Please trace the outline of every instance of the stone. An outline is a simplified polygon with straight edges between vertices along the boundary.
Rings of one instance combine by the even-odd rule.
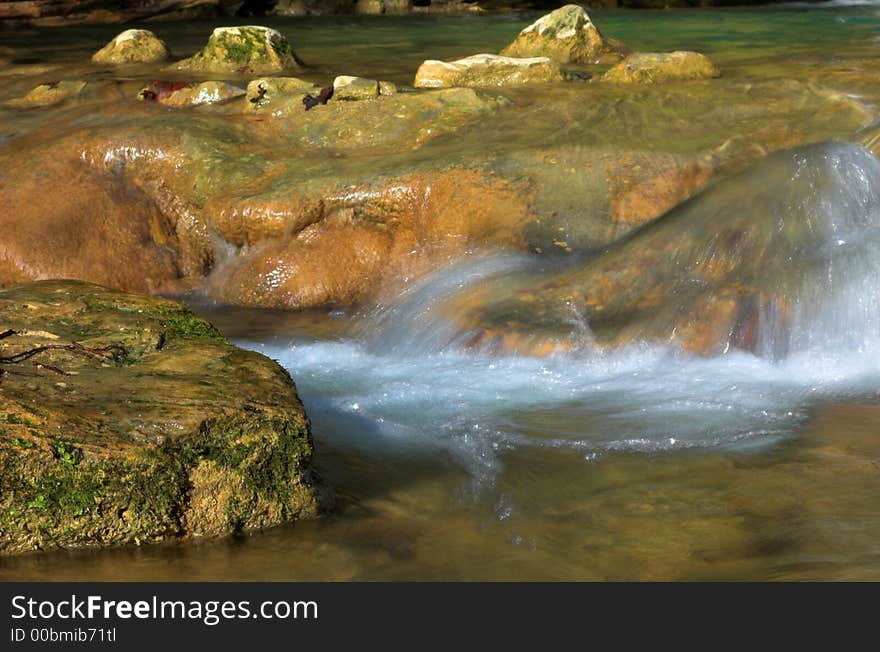
[[[165,93],[157,92],[150,86],[143,88],[138,97],[142,99],[154,99],[165,105],[180,108],[184,107],[223,103],[246,95],[246,90],[225,82],[209,81],[192,86],[186,85],[182,88]]]
[[[193,56],[174,65],[173,69],[209,72],[228,72],[240,74],[267,74],[302,68],[302,63],[284,36],[274,29],[261,26],[242,26],[240,27],[219,27],[214,30],[207,44]]]
[[[521,31],[513,43],[502,50],[501,55],[513,57],[549,57],[560,63],[613,63],[620,59],[625,48],[618,42],[604,38],[583,8],[570,3],[542,17]]]
[[[338,76],[334,79],[333,86],[334,90],[332,99],[335,101],[356,101],[376,98],[379,94],[379,84],[377,81],[359,77],[347,76]]]
[[[659,83],[668,81],[705,79],[719,77],[721,73],[708,57],[699,53],[684,51],[676,51],[669,53],[636,53],[629,56],[605,73],[602,78],[603,81],[622,83]]]
[[[135,29],[129,29],[119,34],[100,50],[92,56],[92,62],[102,64],[153,63],[164,61],[168,59],[170,55],[165,43],[149,30]]]
[[[372,15],[397,14],[405,14],[410,12],[412,8],[412,0],[356,0],[354,4],[354,11],[357,14]]]
[[[562,81],[564,77],[557,63],[546,57],[517,58],[488,54],[478,54],[459,60],[448,62],[429,60],[422,63],[417,72],[414,84],[417,88],[477,87],[495,87],[545,83]]]
[[[391,82],[385,81],[379,81],[379,94],[383,96],[388,96],[395,95],[398,91],[397,86]]]
[[[87,85],[85,81],[58,81],[41,84],[33,89],[23,97],[7,101],[6,106],[13,108],[22,108],[27,109],[51,106],[80,95]]]
[[[220,536],[319,515],[324,494],[311,467],[313,445],[307,417],[288,373],[269,358],[231,346],[211,324],[197,317],[183,305],[164,299],[124,293],[76,281],[43,281],[0,292],[0,330],[14,332],[0,340],[0,358],[45,345],[67,346],[69,350],[48,350],[17,364],[7,359],[0,366],[0,414],[0,555],[57,548],[147,543],[176,538]]]
[[[287,100],[294,99],[298,101],[306,94],[314,91],[319,87],[315,84],[295,77],[267,77],[250,81],[247,87],[245,110],[249,112],[270,112],[276,106]]]

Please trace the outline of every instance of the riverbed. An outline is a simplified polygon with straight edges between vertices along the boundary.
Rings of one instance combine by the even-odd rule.
[[[867,245],[858,294],[828,308],[846,319],[814,326],[831,344],[813,341],[780,357],[732,349],[706,357],[654,342],[634,342],[614,350],[579,348],[542,356],[475,350],[457,340],[442,306],[490,278],[551,273],[566,263],[520,252],[481,250],[459,257],[376,304],[296,311],[235,308],[211,301],[197,291],[184,298],[238,345],[265,353],[290,370],[311,419],[316,446],[315,466],[336,493],[337,509],[322,519],[235,538],[114,549],[38,553],[0,560],[0,579],[43,580],[880,580],[880,481],[880,340],[874,276],[879,249]],[[859,140],[859,110],[868,125],[880,102],[880,5],[791,6],[755,9],[590,12],[601,28],[639,50],[689,49],[707,53],[723,70],[726,83],[799,82],[830,88],[857,104],[836,115],[818,115],[791,127],[798,142]],[[500,50],[532,16],[504,16],[263,19],[291,39],[317,81],[340,71],[408,84],[421,60]],[[555,138],[582,139],[592,145],[630,144],[636,139],[667,151],[689,151],[714,142],[725,126],[699,125],[701,96],[672,110],[666,104],[660,125],[643,118],[636,134],[627,132],[625,109],[599,134],[582,124],[521,123],[515,115],[495,122],[481,140],[456,138],[406,157],[477,156],[481,149],[536,148]],[[0,32],[0,54],[19,66],[57,65],[68,75],[119,30],[112,26]],[[4,121],[1,132],[32,133],[102,116],[44,112]],[[202,23],[161,23],[161,33],[175,52],[190,53],[203,43],[212,26]],[[862,203],[868,213],[863,238],[876,235],[872,199],[880,180],[873,180]],[[536,102],[525,94],[517,99],[527,112]],[[750,125],[742,116],[731,122],[744,134]],[[28,81],[14,75],[9,83],[24,88]],[[365,169],[370,161],[340,162]],[[841,329],[853,337],[832,338]]]

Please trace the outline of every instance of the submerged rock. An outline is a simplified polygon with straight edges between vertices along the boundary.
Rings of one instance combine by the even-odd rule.
[[[208,42],[197,54],[174,65],[174,69],[210,72],[229,72],[243,74],[265,74],[300,69],[302,63],[284,36],[274,29],[260,26],[244,26],[240,27],[219,27],[214,30]]]
[[[375,99],[379,94],[379,81],[359,77],[347,76],[339,76],[334,79],[333,86],[333,99],[339,101],[353,101],[369,99]]]
[[[0,292],[0,358],[43,346],[68,347],[44,352],[17,363],[0,364],[0,411],[4,415],[0,448],[0,553],[158,541],[174,537],[215,536],[312,517],[319,513],[319,488],[310,466],[313,447],[307,418],[288,373],[267,357],[233,347],[210,325],[181,305],[167,300],[123,293],[80,282],[45,281]]]
[[[419,88],[469,87],[492,87],[544,83],[562,81],[564,77],[557,63],[546,57],[518,58],[488,54],[478,54],[459,60],[448,62],[428,60],[422,63],[417,72],[414,85]]]
[[[176,84],[181,87],[169,90],[155,84],[146,87],[139,92],[138,97],[145,100],[154,100],[168,106],[181,108],[183,107],[222,103],[242,96],[246,94],[245,90],[237,86],[223,82],[209,81],[195,85],[185,84]]]
[[[165,43],[151,31],[139,29],[129,29],[119,34],[100,50],[92,56],[92,62],[102,64],[151,63],[166,61],[170,55]]]
[[[602,78],[605,81],[623,83],[658,83],[667,81],[703,79],[718,77],[721,73],[708,57],[697,52],[678,51],[669,53],[640,53],[632,54],[605,73]]]
[[[846,295],[865,294],[864,285],[876,279],[876,250],[865,234],[877,228],[880,211],[880,162],[859,145],[824,143],[771,154],[744,172],[719,182],[595,256],[564,271],[533,278],[505,278],[486,284],[448,306],[448,315],[470,334],[474,345],[541,354],[557,349],[619,347],[639,342],[672,343],[698,354],[717,354],[736,347],[775,359],[816,339],[825,345],[845,336],[838,320],[818,336],[816,330],[829,327],[825,316],[831,311],[876,324],[876,303],[859,300],[859,314],[846,304]]]
[[[54,81],[41,84],[22,97],[5,102],[7,107],[14,108],[35,108],[51,106],[80,95],[87,85],[85,81]]]
[[[620,59],[625,48],[618,42],[604,38],[583,8],[577,5],[570,4],[562,7],[544,16],[520,32],[515,41],[502,50],[500,54],[511,57],[548,57],[560,63],[613,63]]]
[[[301,98],[316,89],[317,85],[295,77],[268,77],[253,80],[248,84],[246,94],[247,103],[245,110],[250,112],[271,111],[278,105],[292,98]]]

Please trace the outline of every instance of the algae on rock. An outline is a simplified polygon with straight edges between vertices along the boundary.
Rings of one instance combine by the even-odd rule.
[[[139,29],[129,29],[119,34],[92,56],[92,62],[102,64],[153,63],[164,61],[170,57],[166,44],[151,31]]]
[[[300,69],[303,64],[283,35],[274,29],[260,26],[243,26],[241,27],[219,27],[214,30],[207,44],[198,52],[189,58],[174,64],[173,69],[209,72],[229,72],[241,74],[266,74]]]
[[[313,447],[307,418],[288,374],[278,364],[258,354],[233,347],[209,324],[179,304],[159,298],[128,294],[81,282],[43,281],[0,292],[0,331],[14,331],[0,340],[0,358],[46,345],[76,342],[95,351],[112,344],[118,353],[115,357],[77,354],[66,349],[45,351],[23,363],[0,365],[0,472],[0,554],[57,548],[151,542],[174,537],[219,536],[246,529],[267,527],[319,514],[322,491],[310,466]]]

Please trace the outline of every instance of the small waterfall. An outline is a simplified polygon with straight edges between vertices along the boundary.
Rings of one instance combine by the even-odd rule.
[[[414,456],[444,453],[468,470],[478,491],[491,486],[509,451],[530,447],[567,450],[589,461],[615,450],[646,453],[721,446],[741,450],[793,436],[812,402],[875,395],[880,380],[880,161],[858,144],[827,143],[774,154],[756,163],[750,171],[720,182],[596,258],[568,269],[549,269],[540,257],[503,254],[471,256],[414,284],[394,303],[360,315],[350,336],[338,340],[250,345],[279,360],[292,372],[319,436],[369,454]],[[580,351],[546,356],[494,355],[465,345],[473,333],[449,320],[462,295],[475,295],[488,306],[524,297],[522,310],[536,310],[539,318],[529,323],[558,323],[559,330],[585,345]],[[745,303],[756,329],[751,353],[729,345],[722,355],[690,356],[657,335],[699,318],[705,302],[745,291],[772,299]],[[611,326],[639,335],[617,348],[592,347],[593,338],[607,338]],[[613,282],[604,316],[583,300]]]

